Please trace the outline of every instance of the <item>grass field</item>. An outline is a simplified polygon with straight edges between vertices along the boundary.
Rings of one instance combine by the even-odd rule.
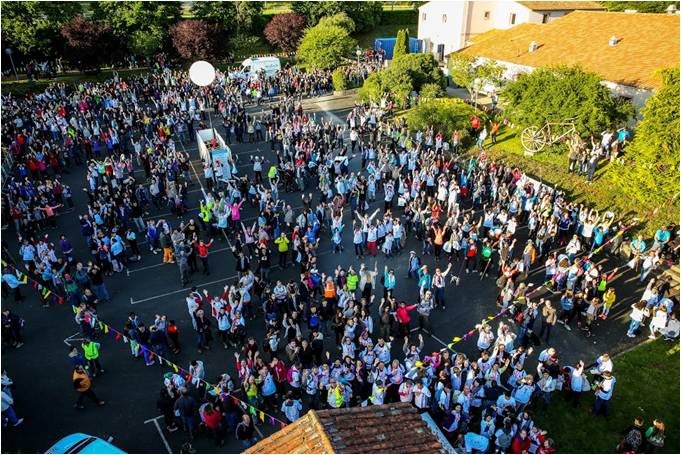
[[[521,168],[529,175],[551,185],[556,185],[566,192],[570,200],[596,207],[600,210],[614,210],[617,214],[640,215],[652,212],[653,207],[632,206],[631,199],[619,191],[612,178],[614,174],[618,172],[619,165],[602,161],[594,177],[593,183],[589,183],[584,176],[568,173],[569,163],[566,150],[544,151],[530,157],[524,155],[517,130],[502,126],[497,145],[488,149],[488,153],[492,159],[502,161],[512,166]],[[653,234],[661,225],[674,223],[678,223],[679,201],[643,220],[638,229],[648,234]]]
[[[679,453],[679,344],[658,340],[640,346],[614,359],[614,375],[617,381],[610,406],[608,417],[593,417],[589,412],[595,398],[584,396],[579,408],[575,409],[562,398],[561,392],[554,393],[554,398],[547,412],[537,411],[533,415],[541,428],[548,431],[548,436],[554,440],[558,453],[613,453],[622,436],[621,432],[633,422],[634,417],[639,416],[644,419],[646,429],[654,419],[661,419],[666,425],[666,435],[665,446],[657,453]]]

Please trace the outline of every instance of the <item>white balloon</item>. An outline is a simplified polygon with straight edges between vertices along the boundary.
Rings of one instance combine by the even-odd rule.
[[[208,86],[214,81],[215,77],[215,69],[212,64],[206,61],[201,60],[193,63],[189,70],[189,75],[192,82],[199,86]]]

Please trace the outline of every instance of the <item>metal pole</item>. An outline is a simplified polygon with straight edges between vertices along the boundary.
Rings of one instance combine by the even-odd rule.
[[[9,57],[11,62],[12,67],[15,77],[16,80],[18,80],[18,76],[13,60],[12,53],[9,53]]]

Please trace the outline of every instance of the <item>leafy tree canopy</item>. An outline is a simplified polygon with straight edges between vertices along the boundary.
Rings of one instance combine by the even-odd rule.
[[[272,46],[280,48],[289,53],[295,51],[301,38],[302,38],[306,24],[305,17],[296,13],[289,13],[285,14],[279,14],[274,16],[267,25],[264,30],[264,35],[267,40]]]
[[[217,57],[220,52],[220,31],[218,25],[204,20],[184,20],[177,23],[171,27],[170,34],[173,44],[179,55],[183,58],[188,60],[197,59],[208,59]]]
[[[116,46],[116,42],[111,29],[108,25],[89,20],[80,15],[71,19],[68,23],[64,24],[61,30],[61,35],[66,41],[65,57],[75,66],[82,70],[98,69],[105,63],[118,53],[120,46]]]
[[[326,16],[320,19],[318,25],[322,27],[333,26],[338,26],[344,29],[349,33],[353,33],[355,30],[355,22],[345,12],[341,12],[330,16]]]
[[[255,32],[259,25],[262,25],[259,20],[262,13],[263,6],[263,2],[245,1],[198,1],[193,2],[192,11],[197,18],[215,22],[227,33],[239,35]]]
[[[77,2],[37,2],[22,1],[18,2],[2,2],[1,9],[2,38],[3,42],[14,50],[29,57],[52,57],[58,54],[62,47],[61,30],[62,26],[81,13],[81,4]]]
[[[570,118],[576,118],[575,122],[578,132],[583,136],[590,133],[599,134],[607,128],[611,128],[629,119],[635,113],[631,104],[614,98],[607,87],[601,85],[599,75],[587,72],[578,67],[559,66],[559,67],[538,68],[530,73],[524,74],[508,84],[501,93],[506,103],[505,112],[512,121],[517,124],[541,126],[547,122],[560,122]]]
[[[444,82],[443,74],[439,68],[437,62],[431,53],[420,53],[416,54],[407,54],[393,59],[388,69],[400,73],[404,73],[408,75],[412,82],[414,91],[420,91],[423,84],[428,83],[435,83],[442,86]]]
[[[665,205],[673,198],[678,202],[679,191],[680,115],[679,106],[681,101],[679,93],[681,89],[679,66],[659,72],[664,84],[647,103],[642,112],[644,118],[638,125],[634,139],[626,150],[626,158],[633,160],[633,164],[624,166],[613,177],[621,188],[636,201],[653,205]]]
[[[403,55],[409,54],[409,29],[400,29],[397,34],[396,41],[393,53],[393,59],[396,59]]]
[[[356,45],[356,41],[350,37],[346,30],[338,26],[322,26],[318,25],[311,28],[307,29],[301,41],[297,51],[297,58],[303,63],[315,66],[322,69],[333,68],[337,66],[341,63],[343,57],[347,56]]]
[[[406,117],[409,128],[413,130],[424,130],[432,125],[435,132],[441,132],[447,139],[456,130],[460,132],[460,137],[464,144],[468,144],[469,136],[468,128],[470,124],[470,117],[473,115],[482,116],[481,120],[486,121],[484,114],[476,113],[474,107],[457,98],[439,98],[421,102],[407,113]]]
[[[482,89],[485,85],[490,84],[498,85],[501,80],[504,70],[503,66],[491,60],[479,60],[473,56],[455,53],[450,55],[449,64],[449,73],[454,83],[467,89],[473,99],[475,92]]]
[[[344,12],[354,21],[357,32],[362,32],[370,30],[380,23],[383,12],[383,7],[381,2],[371,1],[307,1],[299,1],[292,4],[293,11],[305,16],[309,25],[316,25],[321,18],[339,13]]]
[[[149,30],[145,31],[138,30],[131,35],[128,46],[135,54],[146,57],[151,56],[161,50],[166,36],[166,32],[160,28],[153,25]]]
[[[153,28],[164,31],[181,19],[182,13],[180,2],[169,2],[131,1],[120,2],[112,1],[103,1],[101,2],[93,2],[93,19],[105,21],[110,25],[115,35],[125,39],[134,33],[140,31],[147,31]]]
[[[599,2],[606,7],[609,11],[613,11],[636,10],[640,12],[651,13],[666,13],[666,8],[670,5],[674,5],[679,8],[679,1],[603,1]]]

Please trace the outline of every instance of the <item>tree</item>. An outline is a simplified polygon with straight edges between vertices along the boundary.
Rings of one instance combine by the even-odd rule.
[[[668,6],[670,5],[674,5],[679,8],[679,1],[603,1],[599,2],[609,10],[607,11],[613,11],[636,10],[645,13],[665,13]]]
[[[342,68],[338,68],[333,71],[332,78],[333,82],[334,90],[339,91],[347,90],[349,86],[349,83],[345,72]]]
[[[320,25],[307,29],[301,41],[297,51],[297,58],[303,63],[315,66],[322,69],[334,68],[340,64],[343,57],[347,56],[356,45],[356,41],[348,35],[348,31],[338,26],[322,27]]]
[[[341,12],[330,16],[326,16],[320,19],[318,25],[322,27],[334,26],[338,26],[344,29],[349,33],[353,33],[356,27],[354,22],[345,12]]]
[[[672,198],[678,202],[679,189],[680,117],[679,107],[681,86],[679,81],[680,73],[678,66],[659,72],[664,84],[647,103],[642,111],[643,119],[638,125],[634,139],[626,150],[626,157],[632,159],[633,163],[619,168],[613,177],[622,190],[635,201],[653,207],[666,206]]]
[[[136,32],[142,32],[154,29],[158,32],[167,30],[182,18],[182,10],[180,2],[172,2],[128,1],[123,2],[113,1],[103,1],[101,2],[92,2],[93,18],[108,23],[117,37],[126,40]]]
[[[429,83],[433,83],[444,86],[444,80],[443,75],[434,56],[430,53],[420,53],[418,54],[410,54],[404,55],[398,58],[394,58],[388,70],[406,74],[412,82],[413,86],[413,90],[420,91],[423,84]]]
[[[518,79],[508,84],[502,92],[505,102],[505,113],[515,124],[541,126],[548,122],[562,122],[569,118],[575,118],[575,124],[579,133],[585,135],[590,133],[599,134],[604,130],[625,121],[633,115],[633,109],[630,103],[614,99],[608,88],[600,83],[601,78],[595,73],[587,72],[578,67],[555,67],[539,68],[529,73],[521,75]]]
[[[305,27],[305,17],[296,13],[287,13],[285,14],[279,14],[274,16],[267,25],[264,30],[264,35],[268,42],[274,47],[280,48],[289,54],[295,51],[303,35]]]
[[[192,6],[192,11],[195,17],[217,23],[223,31],[232,35],[243,35],[255,32],[260,24],[260,18],[262,15],[263,3],[250,1],[195,1]]]
[[[409,54],[409,29],[402,29],[398,31],[395,45],[393,53],[393,59],[397,59],[399,57],[403,55]]]
[[[62,26],[61,33],[62,37],[66,40],[65,56],[73,65],[82,70],[99,69],[115,52],[114,38],[111,28],[107,25],[88,20],[83,15],[78,15]]]
[[[220,33],[219,27],[215,24],[204,20],[183,20],[172,26],[170,30],[173,46],[181,57],[188,60],[195,59],[207,59],[217,57],[219,53]]]
[[[25,56],[38,58],[53,57],[60,54],[63,47],[61,36],[61,27],[82,12],[82,8],[80,2],[38,2],[21,1],[17,2],[3,2],[1,7],[2,19],[1,23],[3,44],[7,45]]]
[[[476,107],[479,91],[487,85],[498,85],[502,78],[504,67],[491,60],[478,60],[476,57],[463,54],[455,53],[450,55],[449,64],[449,72],[453,82],[462,87],[466,88],[469,93],[471,99],[475,101]]]
[[[157,27],[152,27],[147,31],[137,31],[133,33],[128,44],[131,51],[140,56],[147,57],[154,55],[156,52],[160,51],[163,46],[166,34],[163,30]]]
[[[433,84],[441,88],[443,84],[442,74],[432,54],[407,54],[393,60],[389,68],[380,71],[369,76],[358,94],[363,101],[377,101],[384,97],[386,93],[390,93],[400,107],[406,107],[410,94],[414,91],[420,91],[426,84]],[[430,93],[434,90],[430,88]]]
[[[383,6],[381,2],[371,1],[354,2],[344,1],[301,1],[299,2],[293,2],[291,7],[294,12],[304,15],[306,17],[308,25],[313,26],[317,24],[322,17],[334,15],[341,12],[345,12],[354,21],[357,32],[364,32],[372,29],[376,26],[380,24],[383,13]]]
[[[423,84],[419,93],[421,99],[433,99],[442,97],[445,94],[442,88],[439,84],[431,83]]]
[[[413,109],[408,112],[406,116],[407,123],[410,129],[415,130],[424,130],[432,125],[436,132],[442,132],[445,137],[450,137],[455,130],[459,131],[462,142],[465,146],[469,144],[469,139],[468,127],[470,124],[470,117],[473,115],[482,116],[481,121],[486,121],[484,114],[476,113],[473,107],[462,100],[457,98],[440,98],[421,102]]]

